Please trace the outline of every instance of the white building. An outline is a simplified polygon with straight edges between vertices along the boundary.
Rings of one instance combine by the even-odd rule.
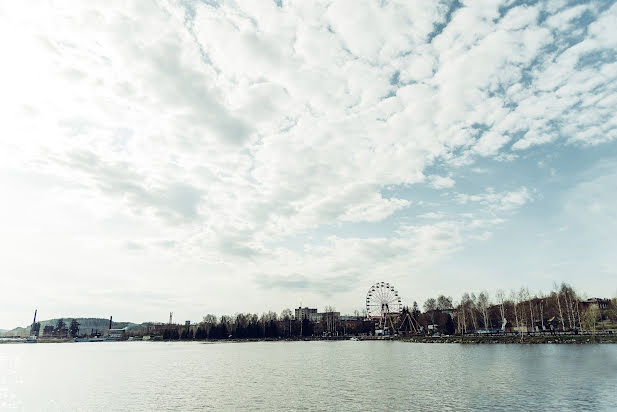
[[[124,337],[125,329],[123,328],[121,329],[109,329],[108,334],[109,338],[114,339],[121,339]]]

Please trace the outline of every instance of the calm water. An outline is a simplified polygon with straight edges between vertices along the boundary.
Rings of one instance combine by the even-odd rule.
[[[514,410],[617,410],[617,345],[485,345],[417,344],[397,342],[276,342],[207,344],[199,343],[165,343],[139,342],[0,345],[0,410],[195,410],[207,408],[222,410],[246,409],[255,410]]]

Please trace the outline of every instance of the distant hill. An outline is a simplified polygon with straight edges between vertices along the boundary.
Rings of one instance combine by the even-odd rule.
[[[79,329],[79,333],[89,333],[93,330],[97,330],[104,333],[109,329],[109,319],[99,318],[61,318],[66,325],[68,326],[71,322],[74,319],[80,324]],[[30,336],[31,325],[26,327],[18,327],[11,330],[0,330],[0,336]],[[123,328],[127,327],[130,329],[135,329],[140,327],[141,325],[129,322],[117,322],[113,321],[112,328]],[[50,325],[55,327],[60,319],[59,317],[55,319],[52,319],[40,321],[41,326],[40,329],[40,333],[42,334],[44,327]]]

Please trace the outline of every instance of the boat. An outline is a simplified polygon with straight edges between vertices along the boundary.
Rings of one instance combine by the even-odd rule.
[[[26,343],[36,343],[38,338],[37,337],[36,335],[32,335],[28,337],[23,341]]]
[[[353,341],[358,341],[360,340],[356,337],[352,337],[348,340]]]

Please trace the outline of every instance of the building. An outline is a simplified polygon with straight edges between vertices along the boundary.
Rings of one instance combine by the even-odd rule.
[[[143,330],[145,334],[154,335],[161,335],[165,332],[164,331],[173,327],[177,327],[177,325],[173,325],[168,323],[147,323],[143,324]]]
[[[311,311],[309,318],[310,321],[315,322],[320,322],[322,318],[322,313],[312,312]]]
[[[326,322],[327,321],[336,322],[340,321],[341,315],[340,317],[340,312],[324,312],[322,313],[317,313],[318,316],[319,314],[319,320],[322,321]]]
[[[53,336],[56,337],[60,338],[64,338],[68,337],[69,331],[67,327],[65,326],[61,327],[63,328],[57,329],[54,328],[53,332]]]
[[[339,318],[342,321],[361,321],[365,319],[366,318],[362,316],[348,315],[340,315]]]
[[[554,331],[563,330],[563,324],[561,319],[556,316],[553,316],[545,322],[546,326],[550,331]]]
[[[109,329],[108,333],[109,338],[116,339],[121,339],[124,337],[125,329]]]
[[[317,309],[314,309],[306,307],[302,308],[303,307],[298,307],[300,308],[295,309],[295,319],[298,320],[302,320],[307,319],[311,321],[318,321],[317,317],[318,313],[317,314]]]
[[[49,337],[53,336],[54,330],[54,326],[52,325],[45,325],[43,329],[43,335],[41,335],[45,337]]]
[[[601,310],[608,309],[610,305],[610,299],[595,298],[591,298],[580,302],[581,305],[584,310],[589,309],[597,309]]]

